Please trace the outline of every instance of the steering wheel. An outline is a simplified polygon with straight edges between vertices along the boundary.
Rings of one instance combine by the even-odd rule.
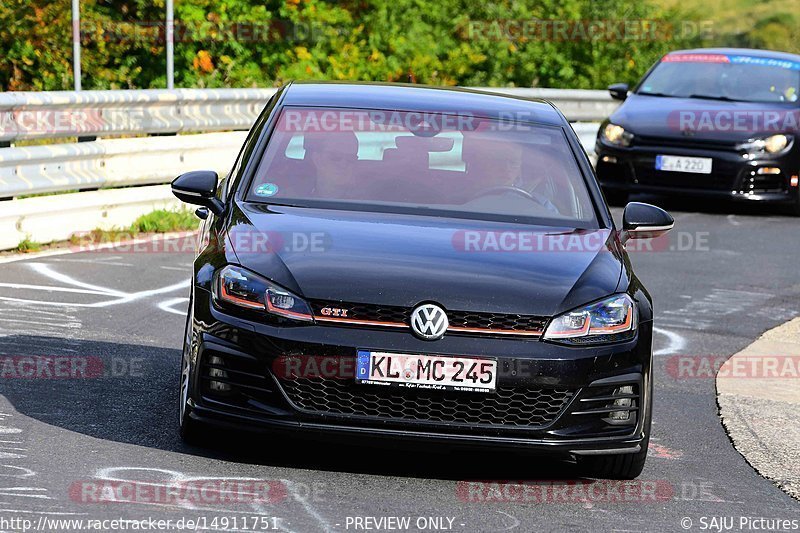
[[[535,202],[543,207],[547,208],[545,203],[527,191],[518,187],[511,185],[499,185],[482,190],[475,194],[475,198],[478,198],[504,192],[510,192],[531,200]]]
[[[518,187],[510,185],[500,185],[484,189],[475,194],[475,198],[491,195],[504,192],[512,192],[519,195],[524,197],[535,201],[535,198],[527,191]]]

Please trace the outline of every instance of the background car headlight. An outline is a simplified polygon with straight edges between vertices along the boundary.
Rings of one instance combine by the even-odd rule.
[[[633,135],[620,126],[609,122],[601,131],[601,136],[604,141],[610,144],[620,146],[629,146],[633,138]]]
[[[553,319],[544,334],[544,339],[561,341],[576,344],[583,344],[615,342],[633,337],[637,326],[637,312],[636,305],[628,294],[619,294],[561,315]]]
[[[738,149],[753,153],[756,152],[765,152],[771,154],[779,153],[786,149],[794,138],[790,135],[778,134],[767,137],[748,141],[738,146]]]
[[[786,148],[789,142],[789,138],[785,135],[781,134],[777,134],[769,137],[764,140],[764,147],[768,153],[776,153],[781,151]]]
[[[220,271],[215,288],[215,298],[218,302],[222,302],[250,309],[263,311],[275,315],[296,320],[307,321],[313,321],[313,317],[309,306],[302,298],[254,273],[240,267],[228,265]]]

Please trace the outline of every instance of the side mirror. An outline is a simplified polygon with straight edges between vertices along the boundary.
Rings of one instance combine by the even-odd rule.
[[[618,100],[623,101],[627,98],[629,89],[629,85],[626,83],[617,83],[609,86],[608,90],[612,98]]]
[[[622,239],[623,243],[630,239],[643,239],[659,237],[663,235],[673,228],[674,224],[674,218],[661,208],[649,204],[634,202],[629,202],[625,208],[623,214],[623,234]]]
[[[224,210],[224,205],[216,196],[218,180],[218,174],[213,171],[203,170],[201,171],[193,171],[185,173],[179,176],[172,182],[171,186],[173,194],[181,201],[205,207],[215,214],[220,215]]]

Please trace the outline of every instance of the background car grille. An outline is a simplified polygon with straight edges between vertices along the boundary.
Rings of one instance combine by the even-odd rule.
[[[555,420],[564,409],[575,392],[567,389],[513,388],[499,387],[495,393],[482,394],[410,389],[356,384],[353,380],[321,379],[293,379],[279,382],[289,398],[301,410],[315,414],[338,415],[388,420],[449,423],[470,425],[528,427],[541,427]]]
[[[459,311],[448,310],[447,315],[451,327],[455,328],[489,330],[517,331],[521,333],[542,331],[547,323],[548,317],[529,315]],[[406,307],[336,302],[314,301],[311,306],[316,317],[323,317],[321,310],[326,307],[347,310],[347,318],[353,320],[402,324],[409,325],[412,309]]]

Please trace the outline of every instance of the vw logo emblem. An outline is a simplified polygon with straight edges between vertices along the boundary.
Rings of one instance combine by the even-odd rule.
[[[441,338],[445,333],[448,327],[449,323],[447,316],[442,308],[434,304],[422,304],[414,309],[411,315],[411,326],[414,333],[419,337],[425,340],[436,340]]]

